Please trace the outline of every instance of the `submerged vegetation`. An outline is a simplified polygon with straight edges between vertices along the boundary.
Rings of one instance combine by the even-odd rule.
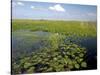
[[[88,49],[80,44],[81,40],[86,38],[89,37],[96,37],[96,23],[94,22],[89,22],[71,21],[51,21],[41,20],[37,21],[33,20],[13,20],[12,23],[12,31],[13,33],[20,30],[27,30],[31,32],[40,31],[45,32],[49,32],[45,34],[51,34],[47,37],[43,39],[42,40],[42,44],[44,41],[46,46],[40,49],[41,50],[34,51],[29,55],[28,56],[26,52],[26,56],[22,57],[20,54],[20,57],[15,60],[12,61],[12,73],[20,74],[25,73],[31,73],[50,72],[54,72],[76,70],[84,70],[88,68],[89,66],[87,62],[87,51]],[[35,36],[32,36],[33,40],[30,41],[35,41],[37,39],[41,39],[40,37],[41,35],[39,34],[40,36],[36,36],[33,34]],[[26,36],[25,34],[24,38]],[[19,32],[18,34],[20,34]],[[27,36],[29,36],[28,34]],[[45,36],[44,34],[43,36]]]

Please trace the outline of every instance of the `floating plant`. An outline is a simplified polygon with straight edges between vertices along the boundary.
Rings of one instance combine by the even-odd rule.
[[[73,69],[77,70],[81,68],[82,70],[82,68],[86,68],[87,66],[87,64],[84,58],[85,58],[85,52],[83,52],[87,50],[86,49],[81,47],[76,44],[72,44],[72,43],[68,45],[65,44],[59,45],[59,47],[55,49],[50,48],[52,49],[45,48],[37,53],[34,52],[31,56],[32,57],[25,57],[22,59],[21,59],[19,64],[15,64],[14,63],[14,67],[17,65],[19,67],[14,68],[14,73],[15,72],[16,72],[18,71],[15,71],[19,69],[21,74],[22,72],[21,68],[22,69],[26,70],[27,73],[40,72],[53,72],[66,71],[73,70]],[[20,63],[24,64],[25,65],[21,65]]]

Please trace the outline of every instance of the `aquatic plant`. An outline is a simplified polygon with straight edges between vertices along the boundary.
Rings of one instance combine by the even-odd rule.
[[[65,71],[74,70],[83,69],[87,67],[87,62],[86,64],[85,57],[86,49],[81,47],[76,44],[72,44],[66,45],[67,44],[63,44],[61,45],[55,49],[50,48],[52,49],[45,48],[42,50],[38,52],[33,52],[31,56],[22,58],[22,59],[18,61],[20,62],[12,65],[14,65],[13,70],[14,73],[27,73],[42,72],[54,72]],[[22,71],[24,70],[25,72]]]

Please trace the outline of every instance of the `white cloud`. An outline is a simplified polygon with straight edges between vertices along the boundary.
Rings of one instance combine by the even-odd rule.
[[[53,7],[49,7],[49,9],[54,10],[56,9]]]
[[[49,7],[50,10],[58,11],[65,12],[65,9],[59,4]]]
[[[30,6],[30,8],[34,9],[35,7],[34,6]]]
[[[23,6],[25,5],[21,2],[17,2],[18,5]]]

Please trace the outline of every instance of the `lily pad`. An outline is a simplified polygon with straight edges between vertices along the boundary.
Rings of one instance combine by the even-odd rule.
[[[75,64],[75,68],[78,69],[80,68],[80,65],[79,64]]]
[[[24,66],[24,68],[27,68],[31,66],[33,64],[31,63],[25,63]]]
[[[87,63],[86,62],[82,62],[81,64],[81,68],[82,67],[86,68],[87,67]]]

